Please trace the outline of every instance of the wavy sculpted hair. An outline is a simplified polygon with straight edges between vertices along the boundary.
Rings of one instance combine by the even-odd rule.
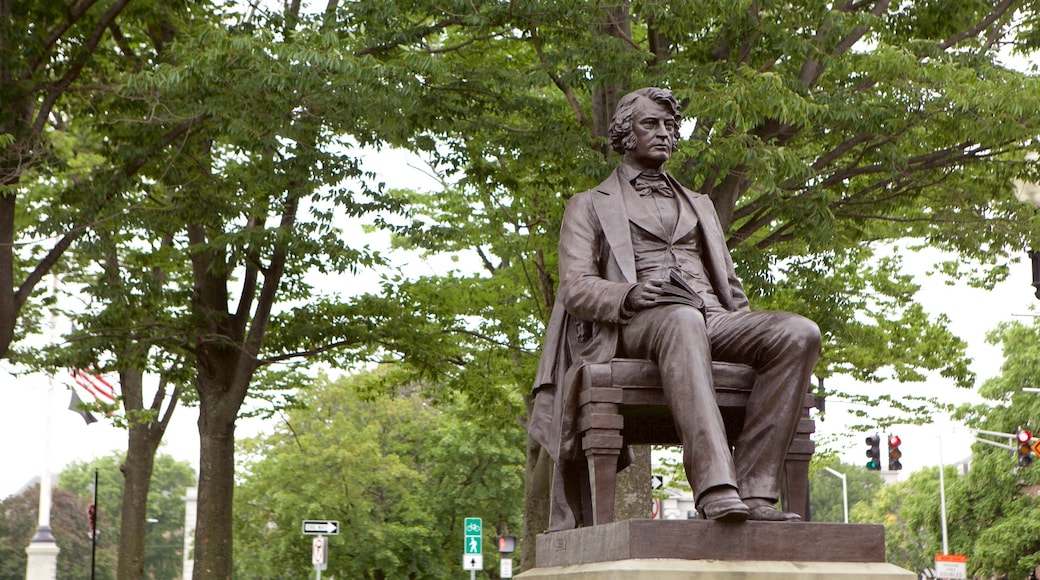
[[[629,93],[620,99],[617,106],[609,128],[609,138],[612,149],[617,152],[622,154],[635,148],[636,144],[632,129],[632,117],[636,104],[640,98],[647,98],[667,107],[674,117],[675,123],[673,150],[677,149],[679,138],[679,127],[682,118],[678,101],[670,90],[653,87],[647,87]]]

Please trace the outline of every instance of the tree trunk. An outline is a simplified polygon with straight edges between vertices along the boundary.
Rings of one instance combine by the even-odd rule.
[[[5,358],[7,354],[14,337],[14,331],[17,320],[18,309],[15,302],[14,261],[14,247],[16,204],[16,196],[12,194],[0,195],[0,358]]]
[[[594,87],[592,108],[593,112],[593,131],[595,137],[607,137],[609,128],[617,103],[623,95],[625,91],[630,90],[630,81],[626,79],[611,78],[600,72],[612,68],[609,64],[596,67],[598,81]],[[602,34],[619,38],[631,36],[631,21],[627,2],[623,2],[618,5],[607,10],[600,28]],[[609,144],[604,152],[609,153]]]
[[[117,572],[117,579],[122,580],[135,580],[144,578],[145,540],[147,529],[147,503],[158,440],[152,440],[147,424],[135,424],[130,427],[128,435],[128,449],[125,461],[121,467],[124,479]]]
[[[230,579],[232,572],[232,508],[233,490],[235,427],[238,405],[227,405],[231,412],[224,412],[220,401],[212,401],[201,405],[198,423],[200,439],[200,467],[198,491],[197,518],[194,548],[194,580],[207,580]],[[200,384],[200,392],[221,391],[220,386]]]
[[[646,519],[650,517],[652,509],[651,471],[651,447],[646,445],[631,446],[634,456],[634,462],[618,474],[614,507],[615,521],[620,521],[628,519]]]
[[[714,203],[723,231],[728,231],[732,221],[737,200],[745,193],[750,185],[750,181],[745,176],[744,168],[739,167],[730,171],[721,184],[711,190],[709,196]]]
[[[8,189],[4,187],[4,193],[0,195],[0,358],[6,358],[15,335],[14,331],[17,323],[20,306],[16,293],[20,284],[15,281],[15,239],[17,235],[15,221],[18,210],[14,188]],[[33,139],[30,129],[32,119],[32,99],[30,95],[15,91],[15,97],[0,105],[0,132],[15,135],[15,142],[7,146],[0,156],[0,187],[16,185],[26,167],[30,165]],[[10,95],[11,72],[5,69],[0,70],[0,88]],[[10,18],[11,3],[0,1],[0,18]],[[0,49],[6,45],[6,38],[0,38]]]
[[[534,568],[536,559],[536,536],[548,530],[552,471],[552,462],[545,450],[529,438],[527,445],[527,456],[525,472],[525,512],[523,534],[521,540],[522,553],[521,562],[521,570],[527,570]]]
[[[144,577],[148,498],[156,453],[165,433],[170,418],[179,398],[179,390],[175,390],[165,414],[143,422],[131,420],[128,432],[128,444],[126,457],[121,469],[124,479],[117,571],[117,579],[122,580],[137,580]],[[119,373],[124,407],[129,417],[141,416],[144,409],[143,400],[143,370],[124,370]],[[165,389],[161,386],[154,405],[161,405],[164,399]],[[153,408],[157,413],[160,408]]]

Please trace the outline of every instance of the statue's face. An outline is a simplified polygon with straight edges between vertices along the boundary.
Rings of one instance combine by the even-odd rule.
[[[632,119],[632,130],[635,141],[635,148],[628,152],[629,159],[641,169],[659,170],[662,165],[669,159],[674,149],[674,139],[675,123],[673,115],[667,106],[644,97],[639,99],[635,104]]]

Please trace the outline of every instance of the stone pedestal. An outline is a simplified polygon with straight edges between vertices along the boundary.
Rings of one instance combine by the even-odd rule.
[[[700,520],[629,520],[603,525],[538,535],[536,568],[516,576],[525,579],[602,580],[676,580],[689,578],[758,580],[775,579],[915,580],[916,574],[886,563],[883,526],[821,523],[795,523],[751,522],[732,524]]]
[[[50,533],[50,528],[38,530],[37,535],[26,549],[27,559],[26,580],[54,580],[57,576],[57,559],[60,550]]]

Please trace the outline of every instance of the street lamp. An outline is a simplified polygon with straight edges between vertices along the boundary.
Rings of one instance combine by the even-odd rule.
[[[844,518],[844,523],[849,523],[848,495],[847,488],[847,480],[846,475],[830,468],[825,466],[823,469],[835,476],[840,478],[842,482]]]

